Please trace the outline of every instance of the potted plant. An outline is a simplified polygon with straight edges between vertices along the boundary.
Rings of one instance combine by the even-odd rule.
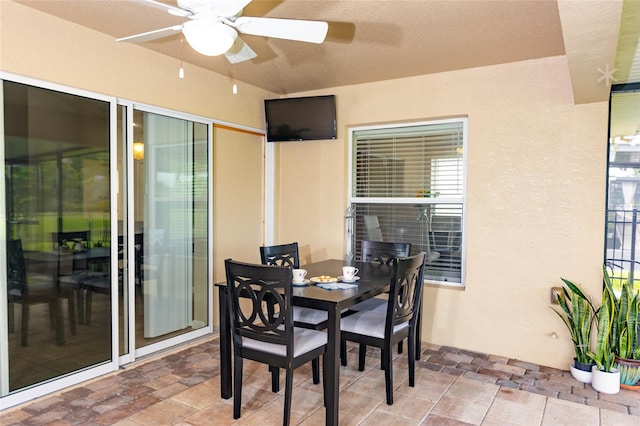
[[[621,294],[619,298],[615,299],[615,311],[614,320],[611,337],[612,349],[615,355],[615,366],[620,372],[620,376],[621,384],[625,387],[636,390],[640,390],[638,383],[640,379],[640,343],[638,339],[638,316],[640,312],[640,295],[633,290],[633,284],[626,280],[622,284]],[[609,274],[605,267],[604,277],[606,290],[613,295],[613,288]]]
[[[591,301],[577,285],[568,280],[561,278],[565,285],[562,288],[563,293],[556,295],[557,302],[562,310],[552,309],[564,322],[570,333],[576,355],[571,366],[571,374],[575,379],[584,383],[590,383],[592,367],[594,364],[588,353],[590,349],[591,331],[596,311]]]
[[[597,337],[595,347],[595,353],[589,351],[588,355],[596,364],[592,369],[592,387],[599,392],[610,394],[618,393],[620,388],[620,372],[614,366],[615,356],[612,349],[612,338],[616,315],[616,299],[610,281],[607,279],[608,275],[605,268],[605,286],[602,297],[602,304],[597,312]]]

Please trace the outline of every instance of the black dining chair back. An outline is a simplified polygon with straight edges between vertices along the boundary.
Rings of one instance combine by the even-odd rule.
[[[395,257],[406,257],[410,255],[411,247],[411,243],[405,242],[391,242],[371,241],[365,240],[361,242],[361,258],[363,262],[370,263],[378,263],[384,265],[389,265]]]
[[[300,268],[299,260],[298,243],[293,241],[293,243],[269,246],[260,246],[261,263],[264,265],[281,266],[287,266],[293,268]],[[328,315],[326,311],[303,307],[293,307],[294,326],[318,330],[322,330],[327,327]],[[313,383],[318,385],[320,372],[318,359],[312,362],[313,378]],[[272,377],[273,375],[272,390],[276,393],[279,388],[279,383],[277,379],[279,375],[277,368],[272,368]],[[265,301],[269,310],[273,310],[268,295]]]
[[[341,339],[355,342],[360,344],[359,360],[359,370],[364,371],[365,354],[367,345],[381,348],[382,356],[382,367],[385,371],[385,383],[387,404],[393,404],[393,382],[392,351],[393,345],[405,339],[409,340],[408,345],[409,386],[415,386],[416,332],[422,294],[425,262],[426,256],[424,252],[417,255],[406,258],[396,258],[391,261],[392,271],[386,313],[375,311],[361,311],[342,319],[341,330]]]
[[[292,275],[289,267],[247,264],[227,259],[225,263],[227,282],[228,307],[230,315],[234,353],[234,419],[240,418],[243,358],[267,364],[271,367],[286,369],[285,402],[283,424],[289,425],[290,417],[294,369],[323,355],[326,351],[327,336],[324,332],[294,326],[292,303]],[[274,310],[267,309],[267,305],[273,305]]]
[[[292,268],[300,268],[299,261],[298,242],[288,244],[269,246],[260,246],[261,263],[264,265],[281,266],[288,266]],[[326,328],[328,316],[327,312],[310,308],[298,307],[294,307],[294,322],[296,326],[320,330]],[[318,379],[317,374],[314,374],[316,384]]]
[[[299,268],[300,263],[299,258],[298,245],[297,241],[292,243],[279,245],[265,246],[260,246],[261,263],[264,265],[268,265],[289,266],[293,268]]]
[[[413,257],[394,259],[387,309],[387,316],[388,320],[385,325],[385,339],[389,339],[393,332],[395,326],[408,322],[413,329],[417,320],[422,292],[424,275],[425,258],[425,254],[422,253]]]

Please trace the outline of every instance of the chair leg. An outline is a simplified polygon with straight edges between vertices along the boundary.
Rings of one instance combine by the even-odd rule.
[[[272,380],[272,392],[276,393],[279,392],[279,368],[274,366],[269,366],[269,371],[271,372]]]
[[[388,405],[393,405],[393,378],[391,348],[382,350],[385,367],[385,383],[386,397],[386,401]]]
[[[233,398],[234,398],[233,405],[234,419],[240,418],[241,412],[241,401],[242,381],[243,359],[238,356],[234,356],[234,380],[233,387],[234,385]]]
[[[79,293],[79,300],[78,302],[79,306],[85,306],[79,309],[79,316],[82,316],[83,320],[85,324],[89,325],[91,321],[92,307],[92,291],[88,290],[87,289],[86,294],[83,298],[82,293],[82,289]],[[81,299],[85,299],[84,301]]]
[[[22,307],[21,312],[21,346],[26,347],[28,344],[28,331],[29,309],[29,303],[22,303],[21,306]]]
[[[421,336],[422,308],[422,304],[420,301],[420,309],[419,307],[418,317],[415,330],[415,339],[416,345],[415,352],[415,358],[416,360],[420,360],[421,356]]]
[[[293,368],[287,368],[286,371],[285,395],[284,408],[284,413],[283,426],[287,426],[290,424],[291,412],[291,405],[293,382]]]
[[[399,341],[401,342],[398,342],[397,346],[397,350],[398,354],[402,354],[403,350],[403,341]]]
[[[54,324],[56,335],[56,343],[58,346],[62,346],[65,344],[64,329],[64,323],[62,305],[62,301],[60,298],[56,298],[49,303],[50,312],[52,312],[55,319]]]
[[[409,379],[409,384],[410,388],[415,386],[415,359],[417,355],[415,345],[416,347],[417,336],[410,334],[408,340],[408,357]]]
[[[342,339],[341,338],[340,349],[340,355],[341,365],[343,366],[347,366],[347,355],[346,340]]]
[[[326,408],[326,403],[328,395],[327,390],[328,376],[326,362],[326,354],[322,356],[323,362],[323,399],[324,405]]]
[[[366,353],[366,345],[361,343],[359,345],[359,357],[358,370],[360,371],[364,371],[365,367]]]
[[[8,304],[8,333],[14,333],[15,331],[15,303],[10,300],[12,299],[9,299]]]
[[[68,307],[70,327],[70,331],[72,335],[77,335],[76,317],[77,313],[76,312],[76,302],[77,290],[71,290],[68,295]]]
[[[312,368],[313,384],[318,384],[320,381],[319,360],[320,359],[316,358],[312,360]]]

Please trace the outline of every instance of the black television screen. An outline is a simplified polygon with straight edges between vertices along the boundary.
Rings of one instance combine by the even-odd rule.
[[[334,95],[321,96],[272,99],[265,99],[265,111],[267,138],[268,142],[336,139],[336,122],[335,99]]]

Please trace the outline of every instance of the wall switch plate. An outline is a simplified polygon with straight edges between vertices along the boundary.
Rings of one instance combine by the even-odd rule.
[[[563,297],[562,287],[552,287],[550,296],[551,298],[551,304],[553,304],[558,305],[557,296]]]

